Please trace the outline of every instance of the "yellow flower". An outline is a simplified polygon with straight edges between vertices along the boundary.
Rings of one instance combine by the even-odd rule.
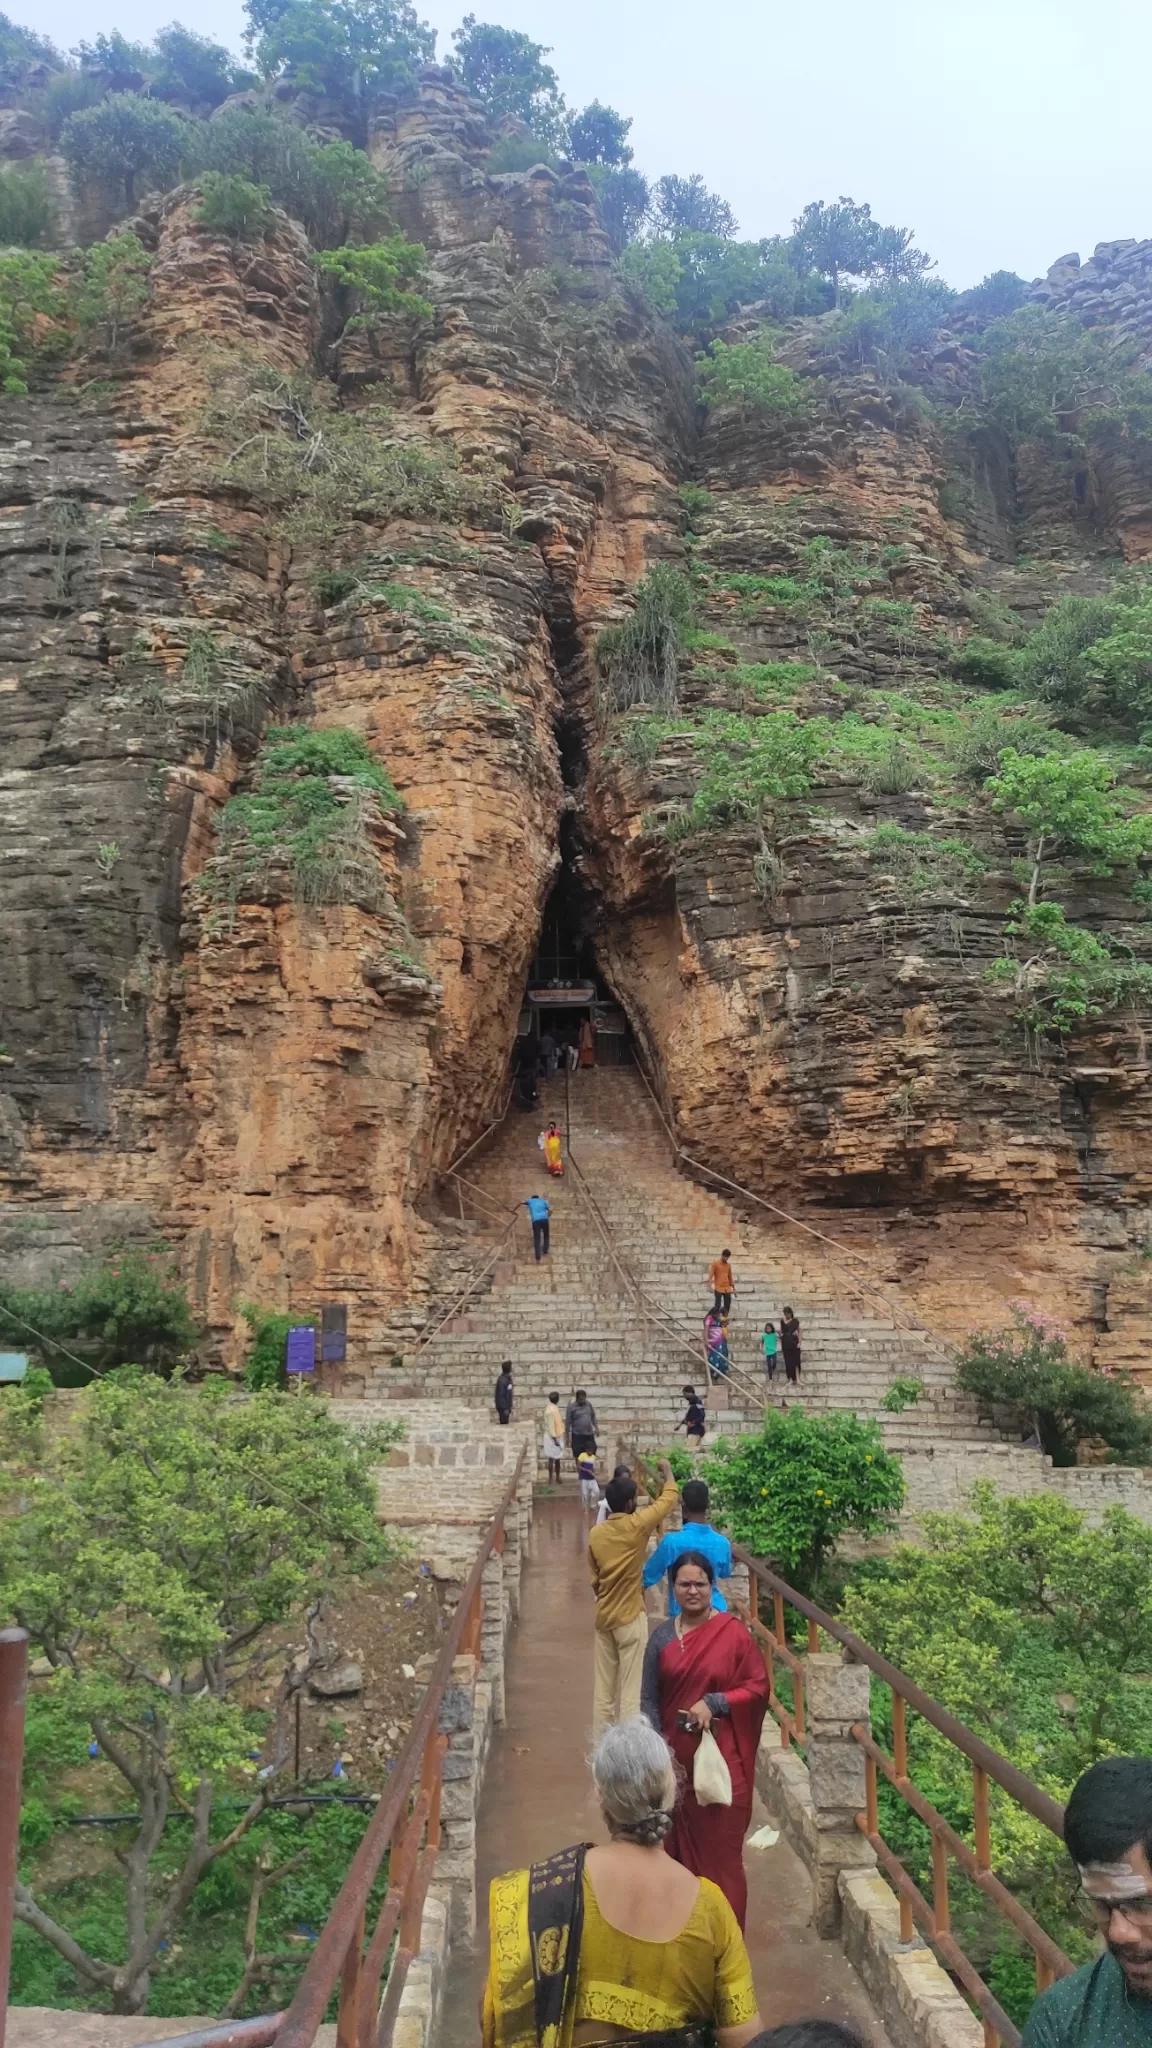
[[[761,1493],[761,1497],[766,1497],[768,1490],[766,1487],[762,1487],[760,1491]]]
[[[872,1463],[872,1458],[871,1454],[866,1454],[865,1461],[867,1463]]]

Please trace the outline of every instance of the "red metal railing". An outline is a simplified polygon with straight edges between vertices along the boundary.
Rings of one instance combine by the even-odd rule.
[[[992,1870],[989,1786],[995,1784],[1058,1839],[1063,1839],[1063,1807],[854,1633],[829,1616],[739,1546],[733,1552],[772,1597],[775,1625],[770,1629],[753,1615],[750,1623],[763,1648],[770,1685],[770,1708],[782,1729],[783,1743],[805,1741],[804,1664],[786,1642],[784,1609],[789,1605],[807,1620],[809,1651],[818,1650],[821,1630],[846,1650],[851,1661],[864,1664],[891,1690],[894,1755],[888,1756],[864,1724],[854,1724],[850,1732],[865,1756],[866,1810],[855,1819],[898,1895],[901,1940],[911,1940],[915,1925],[925,1934],[982,2019],[986,2048],[1000,2042],[1018,2048],[1022,2036],[952,1935],[948,1867],[953,1860],[1033,1949],[1038,1991],[1076,1967]],[[907,1714],[911,1708],[968,1759],[972,1772],[974,1843],[966,1842],[918,1789],[908,1775]],[[931,1834],[933,1894],[930,1902],[881,1833],[878,1794],[881,1774]],[[788,1669],[793,1683],[793,1707],[780,1699],[776,1687],[776,1662]]]
[[[389,2048],[410,1963],[418,1950],[423,1910],[439,1844],[442,1760],[448,1741],[439,1731],[440,1709],[457,1655],[479,1655],[483,1615],[482,1578],[490,1557],[503,1551],[506,1518],[517,1496],[526,1452],[522,1450],[511,1480],[481,1544],[410,1734],[315,1946],[288,2010],[243,2021],[231,2020],[163,2044],[167,2048],[311,2048],[334,1991],[339,1987],[337,2048]],[[5,1966],[0,1981],[0,2048],[7,2000],[7,1956],[18,1827],[24,1691],[9,1678],[17,1661],[8,1652],[20,1635],[19,1652],[26,1665],[27,1637],[11,1630],[0,1636],[0,1960]],[[367,1903],[386,1853],[389,1857],[388,1887],[374,1928],[367,1939]],[[15,1692],[19,1691],[19,1729],[15,1717]]]

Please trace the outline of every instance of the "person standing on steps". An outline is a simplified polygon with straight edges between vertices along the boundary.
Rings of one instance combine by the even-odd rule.
[[[542,1452],[548,1467],[548,1479],[550,1484],[560,1485],[562,1474],[561,1470],[564,1446],[564,1420],[559,1405],[559,1391],[550,1393],[544,1412]]]
[[[588,1557],[596,1603],[595,1625],[594,1730],[596,1739],[610,1722],[630,1720],[640,1712],[641,1678],[648,1632],[643,1589],[643,1562],[649,1534],[662,1525],[677,1503],[677,1486],[668,1462],[660,1459],[658,1469],[664,1488],[645,1510],[637,1511],[637,1485],[633,1477],[613,1479],[606,1490],[610,1518],[590,1533]]]
[[[708,1283],[714,1290],[713,1314],[719,1316],[730,1313],[734,1288],[734,1277],[730,1262],[731,1254],[729,1248],[724,1248],[719,1258],[713,1261],[708,1272]]]
[[[578,1038],[578,1059],[581,1068],[593,1068],[596,1063],[596,1041],[594,1028],[589,1018],[585,1017],[580,1024]]]
[[[791,1306],[785,1306],[782,1312],[780,1331],[780,1341],[788,1384],[797,1384],[802,1370],[801,1347],[801,1328]]]
[[[682,1388],[682,1397],[687,1401],[687,1410],[680,1423],[676,1425],[676,1429],[683,1427],[686,1433],[686,1442],[692,1449],[699,1451],[706,1431],[707,1419],[704,1403],[697,1394],[693,1386],[687,1385]]]
[[[721,1346],[724,1340],[724,1329],[719,1315],[710,1309],[704,1320],[704,1344],[705,1360],[711,1384],[716,1384],[720,1376],[721,1362]]]
[[[765,1373],[770,1383],[774,1381],[778,1362],[779,1340],[774,1322],[766,1322],[761,1340]]]
[[[595,1456],[597,1423],[595,1411],[584,1389],[577,1389],[574,1399],[569,1403],[565,1419],[565,1435],[577,1465],[582,1454]]]
[[[498,1422],[504,1425],[510,1424],[513,1408],[513,1388],[512,1365],[510,1361],[504,1360],[494,1390],[494,1400]]]
[[[540,1038],[539,1049],[540,1068],[545,1078],[550,1080],[555,1074],[558,1062],[558,1051],[556,1041],[551,1031],[547,1029]]]
[[[550,1250],[550,1236],[549,1232],[550,1206],[546,1199],[540,1196],[532,1196],[524,1200],[531,1220],[536,1263],[540,1262],[541,1258],[548,1255]]]
[[[742,1859],[743,1842],[752,1814],[755,1759],[767,1707],[769,1685],[764,1660],[746,1625],[732,1614],[718,1612],[713,1605],[714,1568],[700,1549],[685,1549],[672,1566],[670,1586],[681,1611],[652,1631],[643,1660],[642,1701],[644,1715],[664,1737],[684,1774],[667,1851],[701,1878],[709,1878],[724,1892],[742,1930],[747,1908],[747,1882]],[[731,1773],[731,1805],[700,1804],[692,1784],[695,1761],[703,1731],[710,1730]]]
[[[731,1579],[733,1568],[731,1544],[728,1537],[711,1526],[708,1520],[710,1496],[705,1480],[694,1478],[685,1483],[681,1490],[682,1528],[666,1533],[644,1565],[642,1582],[646,1588],[656,1585],[668,1573],[682,1554],[690,1550],[703,1554],[712,1564],[716,1579]],[[719,1612],[727,1612],[727,1601],[714,1581],[712,1595],[712,1607]],[[674,1619],[679,1609],[670,1581],[669,1585],[668,1618]]]

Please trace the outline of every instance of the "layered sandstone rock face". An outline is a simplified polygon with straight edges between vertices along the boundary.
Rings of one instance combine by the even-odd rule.
[[[372,343],[357,333],[330,347],[307,243],[288,221],[257,253],[200,231],[179,194],[138,226],[156,252],[135,370],[111,403],[69,393],[24,403],[8,470],[6,643],[0,702],[9,725],[0,795],[7,886],[0,914],[10,975],[2,1120],[5,1248],[29,1278],[116,1240],[169,1237],[228,1356],[241,1300],[311,1309],[322,1298],[350,1299],[361,1357],[387,1354],[425,1291],[435,1240],[414,1209],[430,1175],[474,1136],[500,1102],[524,981],[558,856],[563,680],[585,608],[619,601],[644,568],[647,530],[693,416],[688,361],[619,290],[586,180],[488,179],[450,150],[453,123],[477,132],[476,109],[434,80],[405,118],[412,133],[449,130],[437,153],[446,181],[418,180],[434,326]],[[223,805],[260,775],[259,736],[271,724],[352,732],[393,777],[405,809],[371,826],[373,885],[347,901],[303,903],[282,867],[236,879],[218,833]],[[259,389],[350,412],[432,484],[392,517],[361,516],[333,554],[278,521],[268,495],[229,460],[268,419],[220,418],[220,391]],[[320,580],[345,563],[349,595]]]
[[[955,1329],[1023,1294],[1066,1309],[1102,1361],[1139,1364],[1148,1288],[1136,1255],[1152,1229],[1148,1058],[1141,1020],[1121,1012],[1040,1053],[985,976],[1019,885],[1023,840],[959,773],[944,794],[922,789],[884,733],[902,690],[927,718],[955,713],[946,655],[994,604],[1032,625],[1063,589],[1104,589],[1121,558],[1146,555],[1148,478],[1110,451],[1078,469],[1026,448],[1014,458],[978,409],[962,338],[919,365],[925,408],[875,374],[819,357],[820,332],[797,324],[782,349],[821,395],[808,417],[781,427],[696,402],[688,354],[620,280],[584,174],[488,175],[482,112],[433,70],[415,95],[378,112],[368,142],[405,230],[428,250],[431,324],[350,330],[292,222],[252,249],[212,238],[178,192],[135,225],[156,255],[130,374],[116,384],[8,402],[0,707],[0,950],[7,964],[0,1094],[0,1250],[14,1276],[38,1279],[114,1242],[170,1240],[228,1360],[242,1300],[298,1309],[345,1298],[364,1363],[388,1358],[445,1285],[442,1240],[417,1209],[431,1176],[476,1135],[501,1102],[518,1009],[545,899],[563,857],[575,868],[603,973],[625,1006],[689,1152],[865,1250],[926,1318]],[[680,686],[686,712],[789,709],[878,736],[867,770],[826,771],[803,802],[765,806],[757,822],[678,830],[708,762],[674,719],[637,748],[598,703],[593,642],[657,560],[693,567],[700,617]],[[312,902],[282,862],[238,864],[224,806],[259,786],[271,727],[352,735],[392,777],[404,810],[358,809],[355,881]],[[286,506],[251,451],[324,432],[335,416],[404,472],[391,506],[350,489],[339,532]],[[740,579],[805,579],[813,539],[871,567],[871,597],[845,590],[813,620]],[[1069,913],[1147,953],[1146,924],[1122,888],[1073,869],[1063,890]],[[899,826],[924,858],[882,857],[881,826]],[[677,488],[691,476],[710,494],[686,509]]]

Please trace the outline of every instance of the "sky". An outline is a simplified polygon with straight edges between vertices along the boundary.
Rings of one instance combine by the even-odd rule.
[[[1097,241],[1152,234],[1147,83],[1152,63],[1152,8],[1136,0],[967,0],[964,6],[928,6],[924,0],[823,0],[819,7],[765,0],[593,0],[547,8],[535,0],[416,0],[418,12],[438,30],[440,55],[449,53],[451,30],[468,9],[548,44],[567,101],[578,109],[595,97],[633,118],[635,161],[648,175],[698,173],[733,205],[743,238],[785,232],[806,201],[848,194],[885,222],[911,227],[947,281],[961,290],[1000,268],[1032,278],[1069,250],[1086,260]],[[239,50],[244,22],[236,0],[4,0],[8,13],[66,48],[104,28],[143,40],[174,18]]]

